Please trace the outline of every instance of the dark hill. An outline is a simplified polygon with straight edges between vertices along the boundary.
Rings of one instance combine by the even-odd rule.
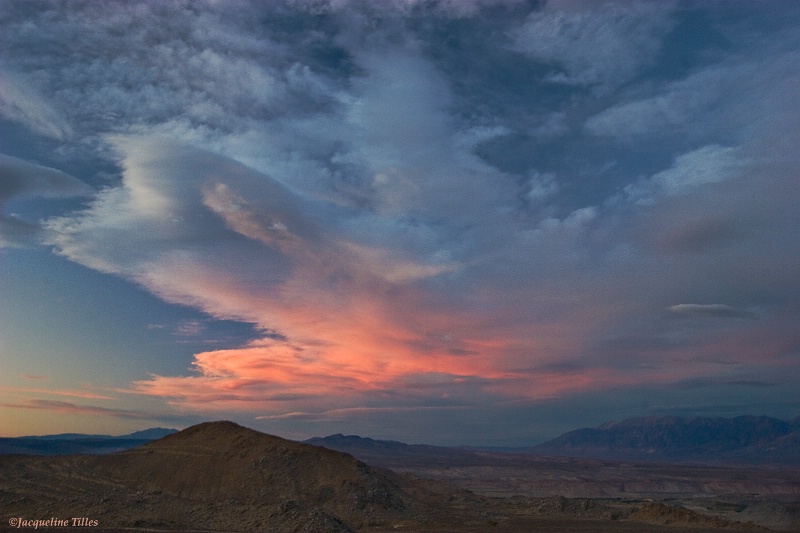
[[[217,501],[224,499],[248,504],[279,505],[286,501],[317,503],[335,507],[337,511],[346,514],[359,510],[367,510],[372,513],[405,509],[405,496],[384,473],[379,473],[349,455],[268,435],[228,422],[211,422],[198,425],[135,449],[104,458],[102,468],[111,468],[111,476],[128,485],[133,485],[145,490],[159,490],[194,500]],[[349,501],[346,507],[337,504],[344,500]]]
[[[14,508],[18,516],[72,516],[77,508],[108,526],[188,528],[248,531],[340,531],[413,517],[425,507],[404,491],[392,473],[375,470],[349,455],[260,433],[229,422],[214,422],[197,425],[132,450],[101,456],[43,457],[0,456],[2,479],[0,501],[4,508]]]
[[[607,423],[595,428],[584,428],[567,433],[531,449],[533,453],[564,456],[587,457],[620,460],[651,460],[677,462],[691,461],[717,463],[779,464],[800,464],[800,426],[797,419],[789,422],[764,416],[742,416],[730,419],[722,418],[664,416],[629,419],[618,423]]]

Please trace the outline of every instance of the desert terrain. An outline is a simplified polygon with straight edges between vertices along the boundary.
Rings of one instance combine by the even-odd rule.
[[[479,495],[507,503],[513,508],[512,502],[526,501],[535,508],[555,496],[562,497],[561,503],[580,502],[583,507],[603,507],[610,515],[623,514],[643,503],[653,512],[659,504],[690,510],[706,517],[751,523],[777,531],[800,531],[800,468],[794,465],[719,465],[632,461],[616,461],[586,458],[544,456],[531,453],[506,453],[412,445],[337,435],[311,441],[353,454],[371,464],[425,479],[442,481]]]
[[[319,532],[364,531],[464,532],[495,531],[503,533],[581,531],[625,532],[797,531],[797,502],[800,491],[797,470],[683,467],[467,451],[439,454],[434,447],[404,464],[375,460],[369,465],[347,453],[267,435],[225,421],[201,424],[130,450],[104,455],[38,456],[0,455],[0,508],[4,509],[2,531],[17,530],[10,521],[82,516],[98,522],[91,531],[120,530]]]

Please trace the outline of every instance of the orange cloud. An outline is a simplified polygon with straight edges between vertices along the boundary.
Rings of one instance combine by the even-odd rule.
[[[438,204],[447,187],[430,195],[429,220],[418,227],[393,209],[357,213],[296,191],[279,181],[227,158],[157,139],[121,137],[114,140],[123,157],[125,171],[122,186],[102,191],[90,209],[73,218],[51,220],[54,243],[62,254],[91,267],[129,277],[164,299],[198,308],[215,317],[251,322],[269,334],[246,345],[196,354],[189,376],[154,376],[134,382],[128,392],[164,398],[179,408],[200,411],[246,410],[268,416],[379,406],[390,401],[396,406],[466,402],[545,398],[591,390],[679,380],[709,372],[709,363],[688,358],[715,350],[681,329],[692,316],[657,326],[686,337],[685,346],[615,354],[596,346],[648,312],[648,305],[631,296],[652,286],[651,276],[627,262],[626,250],[604,255],[590,248],[587,226],[598,223],[598,209],[579,208],[561,220],[550,217],[523,229],[480,195],[472,196],[470,227],[485,223],[479,230],[436,226],[440,208],[457,218],[456,196]],[[662,304],[641,321],[645,328],[664,317]],[[480,174],[469,174],[478,185]]]

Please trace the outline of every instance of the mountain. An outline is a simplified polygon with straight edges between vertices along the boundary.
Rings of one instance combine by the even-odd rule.
[[[584,428],[566,433],[552,440],[531,448],[532,453],[547,455],[583,457],[618,460],[636,460],[682,462],[769,464],[800,465],[800,416],[790,422],[764,416],[742,416],[730,419],[724,418],[662,416],[629,419],[619,423],[610,422],[595,428]]]
[[[0,454],[51,455],[92,454],[106,454],[133,448],[179,431],[175,429],[157,428],[148,429],[121,436],[99,435],[92,435],[69,433],[53,435],[0,438]]]
[[[402,520],[428,509],[404,491],[393,473],[376,470],[349,455],[260,433],[229,422],[212,422],[197,425],[133,449],[107,455],[56,457],[0,456],[0,507],[14,508],[15,516],[72,516],[77,509],[108,527],[153,527],[251,531],[299,531],[302,524],[309,531],[346,531],[372,523]]]
[[[423,464],[427,466],[434,464],[444,466],[467,465],[477,465],[485,462],[479,454],[466,449],[419,444],[406,444],[401,442],[388,440],[380,440],[352,435],[335,434],[323,438],[317,437],[304,441],[305,443],[330,449],[350,454],[367,463],[389,468],[404,468],[416,466]]]

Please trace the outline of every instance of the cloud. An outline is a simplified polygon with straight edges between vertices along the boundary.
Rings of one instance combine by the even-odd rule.
[[[800,64],[800,55],[794,46],[789,44],[794,38],[790,37],[785,41],[778,39],[769,43],[762,43],[730,54],[723,59],[692,71],[685,77],[662,84],[646,85],[638,92],[587,118],[583,129],[591,135],[609,137],[625,143],[640,138],[653,142],[657,139],[669,139],[678,136],[705,144],[711,139],[728,138],[727,144],[780,138],[780,132],[791,131],[799,110],[786,102],[786,91],[791,91],[799,82],[797,68]],[[728,133],[723,136],[719,135],[722,130]]]
[[[773,382],[743,379],[731,379],[723,380],[713,377],[698,377],[681,381],[676,384],[678,388],[687,389],[692,389],[716,386],[720,385],[725,386],[739,387],[756,388],[773,387],[777,384]]]
[[[4,212],[8,203],[15,200],[24,200],[34,198],[66,198],[89,195],[95,191],[85,183],[59,170],[39,165],[8,155],[0,154],[0,246],[19,245],[33,242],[35,237],[40,237],[40,229],[37,222],[27,221],[17,216]]]
[[[264,35],[256,36],[253,31],[272,8],[253,8],[241,3],[235,11],[206,2],[198,12],[189,12],[177,4],[144,3],[138,5],[108,4],[98,8],[80,5],[35,9],[28,13],[11,10],[4,40],[10,63],[25,56],[24,64],[8,64],[9,71],[28,70],[30,82],[22,81],[22,75],[9,75],[2,94],[4,105],[0,111],[49,135],[62,138],[66,135],[81,138],[109,132],[128,133],[156,128],[193,135],[212,136],[221,131],[232,134],[244,123],[273,116],[281,109],[302,102],[324,98],[313,92],[325,82],[290,59],[286,45],[277,45]],[[29,54],[24,51],[39,48],[39,36],[45,34],[66,46],[47,48],[46,54]],[[39,92],[54,96],[48,101],[36,96]],[[280,16],[281,6],[275,6],[275,16]]]
[[[375,415],[391,416],[400,413],[418,413],[426,411],[435,411],[439,412],[457,410],[464,410],[466,406],[409,406],[405,407],[361,407],[336,409],[313,413],[303,412],[292,412],[275,415],[257,416],[256,420],[276,420],[299,419],[315,421],[327,421],[339,419],[346,419],[354,416]]]
[[[41,104],[46,121],[15,111],[29,129],[15,144],[35,152],[41,138],[59,139],[50,123],[72,125],[53,151],[97,185],[84,202],[53,213],[32,237],[73,262],[135,282],[164,300],[206,312],[209,335],[216,320],[252,323],[253,335],[199,348],[185,373],[141,368],[126,392],[165,400],[174,408],[219,414],[242,412],[274,421],[356,419],[362,408],[425,412],[433,429],[444,412],[502,412],[501,405],[578,397],[587,391],[626,390],[706,376],[735,380],[751,371],[758,382],[769,367],[787,367],[794,340],[787,325],[796,313],[798,268],[796,227],[798,107],[791,99],[800,72],[793,28],[760,27],[764,20],[731,14],[755,36],[709,49],[697,35],[725,28],[739,36],[729,18],[712,16],[689,21],[695,10],[677,10],[673,4],[636,2],[464,3],[409,2],[378,4],[363,2],[198,4],[191,10],[174,3],[49,4],[11,13],[2,39],[10,72],[19,72],[49,100]],[[77,194],[86,188],[57,172],[28,166],[0,188],[7,206],[27,196]],[[749,317],[756,308],[759,320],[672,320],[668,317]],[[201,322],[177,322],[167,330],[197,335]],[[732,306],[680,304],[676,302],[729,302]]]
[[[535,11],[528,16],[524,24],[510,33],[515,49],[535,59],[559,66],[561,71],[548,74],[548,81],[562,84],[597,86],[605,90],[624,84],[636,76],[642,68],[652,64],[661,46],[661,40],[673,27],[670,13],[673,8],[673,2],[582,2],[553,0],[546,3],[543,9]]]
[[[530,190],[527,193],[527,198],[533,202],[541,202],[558,191],[558,184],[555,179],[555,176],[551,173],[542,173],[534,172],[531,177],[529,183]]]
[[[65,414],[72,414],[98,416],[105,416],[124,419],[143,420],[177,420],[174,416],[123,409],[117,409],[98,406],[84,405],[79,405],[68,402],[38,399],[34,399],[20,404],[2,404],[3,407],[14,409],[45,410]]]
[[[194,337],[203,334],[206,330],[207,326],[204,322],[197,320],[182,320],[177,326],[174,331],[174,334],[181,337]]]
[[[65,198],[92,194],[94,190],[85,183],[59,170],[39,165],[8,155],[0,154],[0,175],[4,179],[0,183],[0,202],[6,202],[13,198],[28,198],[33,197],[56,198]]]
[[[225,158],[155,139],[119,138],[114,141],[124,154],[125,171],[122,186],[101,191],[90,208],[74,216],[55,218],[48,224],[53,245],[66,257],[94,268],[128,277],[169,301],[193,305],[217,317],[250,321],[267,330],[279,332],[251,347],[196,355],[196,365],[204,378],[156,378],[140,390],[154,387],[167,396],[171,386],[182,385],[190,389],[193,382],[228,401],[239,401],[230,390],[252,379],[256,389],[296,392],[370,388],[379,374],[385,379],[411,372],[446,369],[463,356],[461,350],[470,350],[470,343],[458,338],[447,340],[444,334],[431,345],[441,361],[436,363],[414,354],[407,346],[424,315],[430,316],[426,330],[442,319],[433,309],[426,311],[416,284],[453,272],[458,265],[434,259],[422,263],[399,249],[377,247],[348,234],[346,212],[303,197],[263,175]],[[327,227],[316,221],[325,212]],[[247,389],[244,402],[250,401],[252,391]],[[391,303],[384,297],[393,292]]]
[[[668,308],[668,311],[677,315],[689,317],[707,317],[730,318],[755,318],[756,316],[752,311],[737,308],[723,304],[676,304]]]
[[[25,387],[0,387],[0,390],[10,393],[24,393],[47,394],[52,395],[89,399],[112,400],[110,396],[98,393],[79,390],[47,389],[41,389]],[[24,378],[34,380],[46,380],[41,376],[35,376],[23,375]]]
[[[61,140],[67,140],[73,133],[72,128],[65,116],[34,88],[30,81],[25,79],[22,75],[5,70],[0,65],[0,115],[11,120],[18,122],[36,132],[46,136]]]
[[[389,0],[376,4],[363,0],[293,0],[292,4],[307,8],[327,10],[335,12],[351,9],[374,9],[378,11],[387,11],[405,15],[409,15],[420,12],[426,15],[432,14],[440,16],[460,18],[476,16],[483,9],[500,8],[507,7],[512,8],[517,5],[524,5],[527,0]]]
[[[671,196],[689,194],[699,187],[705,185],[712,184],[739,177],[747,167],[748,161],[741,156],[735,148],[725,147],[717,145],[708,145],[676,157],[672,167],[656,174],[648,179],[640,180],[636,183],[626,186],[624,190],[630,200],[640,204],[647,204],[654,203],[660,195],[667,195]]]

